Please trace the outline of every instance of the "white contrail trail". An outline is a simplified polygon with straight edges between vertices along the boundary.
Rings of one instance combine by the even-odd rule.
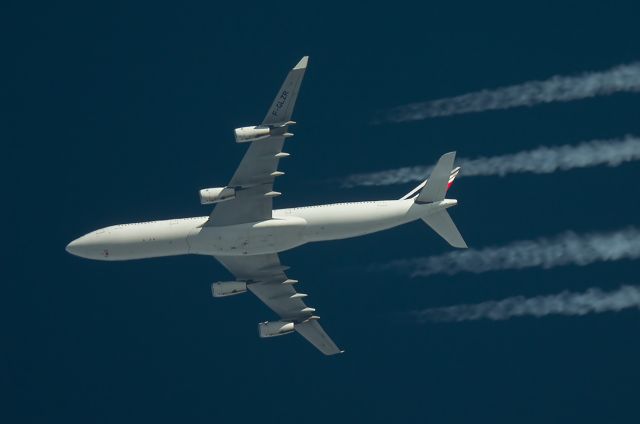
[[[626,162],[640,160],[640,138],[628,135],[621,139],[593,140],[580,143],[575,145],[543,146],[531,150],[491,157],[482,157],[471,159],[462,158],[456,161],[457,165],[462,167],[461,176],[484,176],[497,175],[502,176],[513,173],[529,173],[544,174],[573,169],[602,165],[614,167]],[[423,181],[430,173],[433,166],[412,166],[370,173],[355,174],[346,177],[342,182],[342,187],[369,186],[378,186]]]
[[[490,271],[539,267],[546,269],[567,265],[583,266],[596,262],[640,258],[640,230],[633,227],[606,233],[591,233],[580,235],[568,231],[551,238],[516,241],[506,245],[474,249],[452,251],[441,255],[419,258],[396,260],[382,265],[372,266],[373,270],[396,270],[414,277],[423,277],[438,274],[452,275],[463,272],[482,273]]]
[[[454,322],[479,320],[483,319],[496,320],[505,320],[515,317],[529,316],[538,317],[553,315],[579,316],[592,313],[615,312],[630,308],[640,308],[640,286],[622,286],[616,290],[609,292],[604,292],[597,288],[591,288],[582,293],[577,293],[565,291],[557,294],[527,298],[520,296],[508,298],[497,301],[489,301],[476,304],[466,304],[415,311],[414,314],[419,321]]]
[[[394,108],[384,113],[373,122],[400,122],[420,120],[429,118],[492,110],[504,109],[555,102],[564,102],[611,94],[619,92],[633,92],[640,91],[640,61],[629,64],[617,66],[605,71],[584,73],[580,75],[570,76],[554,76],[544,81],[531,81],[520,84],[473,92],[458,96],[410,104]]]

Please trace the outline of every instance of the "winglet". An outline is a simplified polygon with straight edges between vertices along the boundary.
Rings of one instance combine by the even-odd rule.
[[[304,56],[293,69],[303,69],[307,67],[308,60],[309,56]]]
[[[276,96],[261,125],[270,126],[281,126],[291,120],[295,104],[306,69],[308,62],[308,56],[304,56],[297,64],[294,68],[290,70],[286,78]]]

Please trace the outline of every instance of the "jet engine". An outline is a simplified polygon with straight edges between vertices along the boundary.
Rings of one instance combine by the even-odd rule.
[[[236,191],[234,188],[226,187],[220,187],[216,188],[209,188],[200,190],[200,201],[202,205],[218,203],[221,202],[234,199],[236,195]]]
[[[243,293],[247,291],[247,287],[246,282],[238,281],[229,281],[227,282],[216,282],[212,284],[211,288],[213,297],[224,297]]]
[[[260,323],[258,325],[258,333],[261,338],[273,337],[283,335],[290,333],[294,331],[294,322],[278,321],[270,322],[266,322]]]
[[[252,126],[237,128],[234,131],[235,139],[236,143],[245,143],[265,139],[271,136],[279,136],[290,137],[294,135],[288,132],[287,132],[289,124],[290,125],[296,124],[293,121],[289,121],[283,124],[273,125],[265,126],[267,125]]]
[[[271,128],[267,126],[251,126],[247,127],[236,128],[234,131],[235,139],[236,143],[242,143],[254,141],[262,139],[269,137],[271,132]]]

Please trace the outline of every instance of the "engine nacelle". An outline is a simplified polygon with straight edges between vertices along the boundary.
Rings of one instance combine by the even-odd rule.
[[[265,126],[252,126],[248,127],[235,128],[234,132],[235,138],[236,143],[243,143],[250,142],[262,139],[267,138],[271,135],[272,128]]]
[[[258,332],[260,337],[263,338],[279,336],[287,334],[293,332],[295,326],[293,322],[277,321],[271,322],[258,323]]]
[[[243,293],[247,291],[247,287],[246,282],[238,281],[229,281],[227,282],[216,282],[212,284],[211,288],[213,297],[224,297]]]
[[[288,127],[296,123],[293,121],[288,121],[284,123],[266,126],[265,125],[253,126],[237,128],[234,130],[235,140],[238,143],[244,143],[264,139],[273,136],[282,136],[286,138],[292,137],[294,135],[288,132]]]
[[[236,191],[234,188],[226,187],[220,187],[216,188],[209,188],[200,190],[200,201],[202,205],[218,203],[221,202],[234,199],[236,195]]]

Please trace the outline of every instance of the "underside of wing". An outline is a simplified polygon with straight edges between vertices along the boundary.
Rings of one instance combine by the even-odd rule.
[[[216,205],[205,226],[224,226],[265,220],[272,218],[272,199],[280,194],[272,189],[275,178],[284,174],[278,170],[279,159],[289,155],[282,151],[285,139],[294,135],[289,132],[289,126],[294,124],[291,119],[296,101],[309,58],[305,56],[290,72],[282,85],[261,125],[236,129],[236,142],[251,142],[249,147],[227,187],[235,193],[234,199]]]
[[[235,189],[235,199],[217,204],[211,214],[207,225],[214,226],[231,225],[265,220],[272,218],[273,198],[280,194],[273,191],[273,184],[276,177],[283,174],[277,170],[279,159],[285,155],[282,151],[284,143],[284,137],[275,137],[270,139],[257,141],[251,144],[228,186]]]
[[[216,259],[240,281],[246,282],[246,288],[254,294],[280,317],[280,321],[261,323],[259,328],[261,337],[274,336],[296,331],[327,356],[342,352],[324,331],[318,322],[319,317],[314,315],[315,309],[307,306],[303,300],[307,295],[296,291],[294,287],[297,281],[288,278],[285,273],[287,267],[281,265],[278,254],[269,254],[265,255],[241,256],[217,256]]]
[[[325,332],[317,320],[309,320],[307,321],[295,326],[294,329],[325,355],[333,355],[337,353],[343,353]]]

